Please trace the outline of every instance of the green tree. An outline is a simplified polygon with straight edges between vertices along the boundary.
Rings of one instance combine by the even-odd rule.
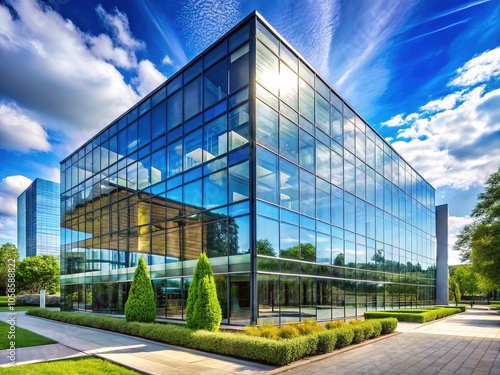
[[[480,293],[480,278],[478,274],[473,269],[472,265],[468,264],[459,265],[454,268],[450,267],[450,275],[456,279],[459,284],[462,294],[470,296],[474,296]]]
[[[217,331],[220,325],[222,318],[222,311],[217,296],[217,292],[210,262],[206,254],[201,253],[195,268],[193,277],[189,286],[186,313],[186,326],[191,329],[200,330]]]
[[[143,257],[141,257],[135,271],[134,276],[127,300],[125,304],[125,312],[126,320],[130,322],[133,321],[149,323],[155,321],[156,317],[156,306],[153,287],[151,280],[148,274],[146,262]]]
[[[43,289],[49,294],[55,294],[59,292],[60,280],[60,266],[58,258],[52,255],[40,255],[38,256],[28,257],[19,263],[17,269],[17,290],[32,294],[36,294]]]
[[[9,266],[12,270],[12,266],[17,268],[19,261],[19,255],[17,247],[11,243],[4,243],[0,248],[0,294],[2,295],[6,294],[7,289],[6,288],[8,281],[8,276]]]
[[[460,251],[462,260],[466,262],[470,260],[473,268],[484,280],[486,284],[493,285],[495,289],[500,287],[500,245],[500,169],[491,175],[486,183],[485,191],[478,196],[478,202],[470,215],[475,219],[472,224],[465,226],[457,238],[454,249]]]
[[[257,254],[271,256],[276,256],[275,251],[270,241],[266,238],[267,239],[261,239],[257,240],[256,246]]]
[[[455,303],[458,307],[458,304],[461,298],[460,286],[457,280],[452,276],[450,276],[449,279],[449,293],[451,297],[455,302]]]

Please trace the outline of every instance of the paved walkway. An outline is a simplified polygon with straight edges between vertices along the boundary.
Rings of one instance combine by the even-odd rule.
[[[288,374],[313,375],[340,374],[359,375],[367,374],[402,375],[410,375],[414,374],[425,375],[467,375],[471,374],[484,375],[500,375],[500,314],[495,311],[489,311],[486,306],[470,309],[464,313],[456,315],[424,325],[415,323],[400,323],[397,330],[403,333],[372,343],[368,342],[360,347],[329,356],[318,361],[307,363],[297,367],[283,367],[273,373],[284,372]]]
[[[59,344],[16,349],[16,364],[30,363],[79,356],[92,355],[100,357],[147,374],[211,375],[240,374],[262,374],[274,369],[274,367],[218,355],[173,346],[112,332],[58,322],[17,313],[17,326],[56,340]],[[8,366],[10,361],[7,357],[7,350],[2,350],[0,356],[0,365]],[[6,322],[8,317],[6,313],[0,313],[0,320]]]
[[[410,375],[414,374],[429,375],[466,375],[470,374],[485,375],[500,375],[500,314],[483,306],[471,308],[467,312],[424,325],[415,323],[400,323],[397,330],[401,333],[376,341],[371,341],[319,357],[314,357],[279,369],[242,360],[171,346],[120,334],[62,323],[25,315],[21,312],[17,316],[17,325],[58,341],[58,344],[18,349],[16,354],[18,364],[89,355],[101,357],[148,374],[257,374],[261,375],[282,373],[306,375],[338,374],[361,375],[365,374]],[[9,365],[4,349],[0,355],[0,365]],[[7,321],[7,313],[0,313],[0,320]]]

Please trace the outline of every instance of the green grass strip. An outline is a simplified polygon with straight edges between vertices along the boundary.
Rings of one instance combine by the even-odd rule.
[[[25,329],[16,326],[14,331],[11,330],[11,325],[4,322],[0,322],[0,350],[6,349],[10,349],[10,343],[14,341],[16,349],[26,347],[34,346],[51,344],[56,343],[56,341],[37,334]],[[16,338],[12,337],[8,337],[14,334]]]

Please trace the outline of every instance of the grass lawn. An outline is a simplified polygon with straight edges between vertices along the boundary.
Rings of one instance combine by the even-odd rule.
[[[76,359],[72,359],[39,363],[33,364],[2,368],[2,374],[11,375],[76,375],[80,374],[93,375],[107,374],[108,375],[135,375],[139,373],[104,360],[97,358],[80,358]]]
[[[13,311],[8,307],[10,306],[1,306],[0,304],[0,312],[13,312],[26,311],[33,308],[35,306],[15,306],[15,310]]]
[[[10,325],[4,322],[0,322],[0,336],[3,340],[0,340],[0,350],[7,349],[10,347],[10,341],[15,341],[16,345],[16,348],[28,347],[33,346],[43,345],[56,343],[56,341],[50,339],[32,332],[16,326],[15,335],[15,339],[13,340],[8,339],[9,329],[10,331]]]

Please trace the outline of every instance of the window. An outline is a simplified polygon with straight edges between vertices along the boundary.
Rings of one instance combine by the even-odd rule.
[[[280,205],[289,209],[297,211],[299,210],[299,168],[296,166],[280,158]]]
[[[233,93],[242,87],[249,83],[249,48],[248,43],[230,55],[229,76],[229,85],[230,93]]]
[[[229,132],[228,136],[229,150],[232,150],[241,146],[248,143],[249,135],[249,107],[247,103],[229,112],[228,118],[229,120]]]
[[[203,140],[203,161],[205,162],[214,158],[227,152],[227,124],[225,115],[220,117],[207,124],[203,127],[203,131],[204,135]]]
[[[182,172],[182,142],[180,138],[179,140],[174,142],[167,146],[167,166],[168,164],[167,173],[168,177],[172,176],[178,173]]]
[[[275,151],[279,150],[278,149],[278,113],[271,108],[266,105],[261,101],[257,100],[257,117],[256,115],[257,128],[256,132],[257,142],[270,148]]]
[[[279,125],[280,132],[279,141],[280,145],[279,149],[280,155],[281,155],[296,163],[298,162],[298,135],[299,131],[298,126],[286,118],[280,115],[280,127]]]
[[[223,205],[228,204],[227,193],[227,170],[223,170],[212,174],[204,178],[203,189],[203,206],[205,209],[209,209]],[[192,192],[195,194],[199,194],[199,192]]]
[[[261,43],[257,41],[257,58],[256,77],[258,82],[276,96],[278,96],[279,86],[279,82],[278,57],[275,55]]]
[[[314,90],[307,84],[301,79],[299,81],[299,108],[300,114],[310,121],[314,123]]]
[[[298,77],[292,70],[282,63],[280,67],[280,98],[290,106],[296,110],[298,109]]]
[[[300,170],[300,212],[306,215],[315,216],[315,179],[314,175],[304,170]]]
[[[183,150],[184,160],[184,170],[187,170],[196,166],[202,163],[204,158],[205,160],[207,157],[203,155],[207,152],[202,149],[201,128],[197,130],[184,137],[184,146]]]
[[[257,198],[259,198],[274,203],[278,204],[278,157],[272,153],[258,146],[257,151]]]
[[[245,162],[240,164],[233,166],[229,168],[229,203],[231,203],[246,199],[248,199],[249,195],[249,162]]]
[[[313,137],[304,131],[300,129],[299,138],[299,164],[303,167],[313,172],[314,172],[315,155],[315,141]]]
[[[330,105],[324,98],[319,95],[316,95],[316,124],[318,128],[322,130],[325,134],[330,135]]]
[[[204,77],[204,107],[207,108],[214,104],[220,100],[226,97],[227,93],[227,71],[226,62],[224,59],[212,68],[205,72]]]
[[[167,99],[167,131],[172,129],[181,123],[182,119],[182,101],[181,90]]]
[[[195,79],[195,80],[184,87],[184,119],[186,120],[190,118],[199,113],[202,109],[201,98],[202,94],[201,89],[201,82],[202,82],[200,77]]]

